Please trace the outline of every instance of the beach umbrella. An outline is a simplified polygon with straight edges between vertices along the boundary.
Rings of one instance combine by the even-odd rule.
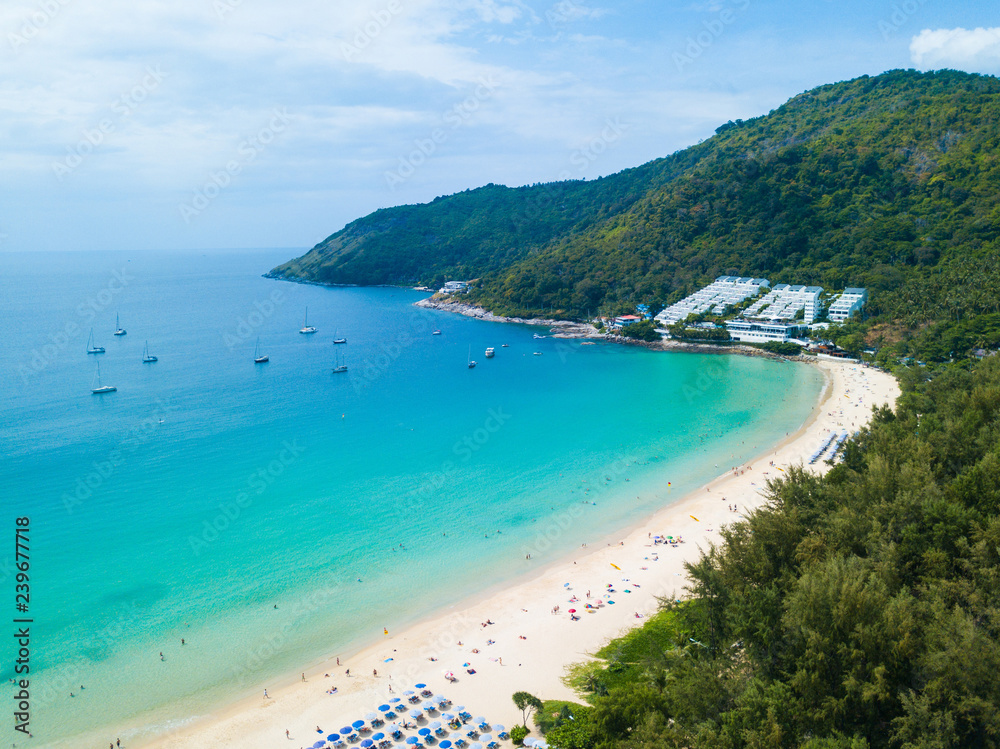
[[[443,695],[439,694],[437,695],[436,695],[432,698],[435,702],[439,703],[443,703],[448,701],[448,698]]]
[[[455,715],[451,713],[443,713],[441,716],[443,719],[449,722],[455,720]]]
[[[320,740],[316,742],[312,745],[313,749],[320,749],[326,745],[325,741]]]
[[[427,700],[422,703],[422,705],[423,709],[427,710],[431,710],[435,708],[435,704],[431,701]]]
[[[486,721],[485,717],[481,716],[477,716],[474,720],[475,725],[479,726],[485,723],[486,723]]]
[[[340,729],[339,733],[344,736],[347,736],[355,732],[351,726],[347,726]]]
[[[326,737],[328,741],[332,741],[340,737],[338,732],[334,731]]]
[[[439,744],[440,749],[448,749],[452,746],[452,742],[449,740],[442,740]]]
[[[501,733],[505,730],[505,726],[501,724],[493,724],[492,726],[492,730],[496,733]]]
[[[527,737],[522,741],[523,745],[531,747],[535,746],[537,740],[532,737]]]
[[[338,737],[330,741],[333,746],[339,746],[344,743],[344,739],[338,736]]]
[[[430,735],[431,731],[431,729],[427,727],[425,727],[418,730],[418,734],[421,736],[426,736]]]
[[[576,613],[576,609],[569,609],[568,612],[572,614],[572,613]]]
[[[369,722],[370,722],[377,719],[377,717],[376,713],[372,712],[365,714],[364,719]]]
[[[460,713],[466,710],[464,705],[459,705],[461,706],[457,706],[454,708],[457,713]]]
[[[479,738],[481,742],[488,745],[493,739],[492,734],[481,734]]]
[[[434,721],[429,724],[429,728],[433,729],[437,730],[435,729],[441,728],[442,725],[440,721]]]
[[[409,736],[404,742],[409,745],[414,745],[419,744],[420,739],[416,736]]]
[[[400,702],[402,700],[398,697],[394,697],[389,700],[390,705],[391,704],[395,704]]]
[[[357,720],[352,723],[353,728],[358,729],[359,729],[364,726],[365,722],[364,720]]]
[[[419,718],[422,714],[420,710],[416,709],[413,709],[409,711],[409,715],[414,718]]]
[[[378,710],[382,712],[387,712],[391,709],[389,705],[388,704],[384,704],[377,707]]]
[[[408,697],[413,695],[416,693],[412,690],[407,690],[403,692],[403,696]]]
[[[469,749],[483,749],[483,745],[478,742],[474,742],[469,745]]]
[[[385,738],[385,734],[381,732],[380,732],[373,734],[372,739],[376,741],[378,741]]]
[[[360,746],[366,749],[374,745],[374,741],[370,738],[366,738],[361,742]]]

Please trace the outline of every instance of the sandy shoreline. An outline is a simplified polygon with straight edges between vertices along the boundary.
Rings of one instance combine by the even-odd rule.
[[[353,654],[341,655],[339,668],[334,657],[305,671],[306,681],[266,684],[269,697],[253,696],[150,743],[128,736],[127,746],[178,747],[310,747],[319,737],[317,726],[328,732],[359,718],[420,681],[476,714],[511,727],[520,718],[509,696],[524,689],[542,698],[576,698],[560,681],[568,664],[584,660],[610,638],[641,623],[656,607],[656,597],[682,593],[685,583],[683,563],[697,558],[700,550],[719,540],[719,527],[739,519],[730,504],[742,511],[756,506],[767,478],[781,475],[780,467],[803,463],[834,432],[852,432],[868,420],[873,405],[893,404],[899,391],[891,375],[850,362],[816,361],[829,380],[820,400],[804,427],[751,462],[742,473],[730,471],[638,523],[614,545],[584,548],[491,595],[461,602]],[[617,592],[595,613],[583,613],[585,600],[577,604],[580,619],[574,622],[567,613],[573,596],[599,598],[610,583]],[[653,546],[648,536],[663,533],[685,538],[679,546]],[[453,671],[458,681],[447,683],[444,672]],[[822,463],[811,468],[819,473],[827,468]],[[339,691],[333,696],[325,691],[334,685]],[[466,673],[465,662],[477,673]]]

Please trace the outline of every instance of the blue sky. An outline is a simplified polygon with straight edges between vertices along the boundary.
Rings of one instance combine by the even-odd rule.
[[[349,0],[172,0],[4,0],[0,19],[0,250],[310,247],[350,221],[381,207],[418,202],[492,182],[514,185],[605,175],[668,154],[708,137],[725,120],[757,116],[813,86],[896,68],[951,68],[1000,75],[1000,27],[989,3],[930,0],[771,2],[764,0]]]

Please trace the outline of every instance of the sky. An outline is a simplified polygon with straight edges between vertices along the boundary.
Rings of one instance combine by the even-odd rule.
[[[966,0],[817,0],[795,3],[764,0],[251,0],[5,0],[0,6],[0,251],[194,249],[253,247],[309,248],[351,221],[382,207],[421,202],[493,182],[513,186],[567,179],[592,179],[661,157],[708,138],[726,120],[764,115],[804,89],[896,68],[941,68],[1000,75],[1000,27],[991,3]]]

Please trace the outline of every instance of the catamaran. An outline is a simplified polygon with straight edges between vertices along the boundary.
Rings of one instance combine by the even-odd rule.
[[[95,381],[96,383],[96,387],[92,387],[92,394],[102,394],[111,392],[115,392],[117,388],[109,385],[105,386],[101,386],[100,370],[98,361]]]
[[[269,361],[268,355],[259,355],[259,339],[258,337],[255,347],[254,358],[254,362],[258,364],[261,363],[265,363]]]
[[[105,353],[105,348],[94,345],[93,329],[91,329],[90,334],[88,341],[87,354],[94,354]]]
[[[127,331],[120,326],[119,317],[116,312],[116,328],[113,335],[118,336],[122,336],[127,334]]]
[[[311,334],[317,332],[316,328],[308,325],[308,307],[306,307],[303,327],[298,331],[302,334]]]
[[[158,361],[157,357],[149,354],[148,349],[148,341],[146,341],[144,346],[142,362],[146,363],[150,363]]]

